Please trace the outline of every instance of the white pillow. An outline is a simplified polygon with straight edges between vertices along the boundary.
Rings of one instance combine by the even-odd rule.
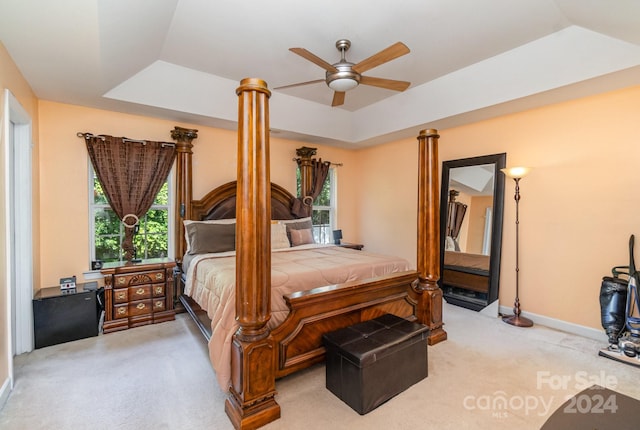
[[[277,220],[278,223],[287,224],[296,223],[300,223],[309,221],[310,222],[311,221],[311,217],[307,217],[303,218],[295,219],[281,220]]]
[[[277,223],[271,223],[271,249],[277,249],[288,248],[290,247],[290,243],[288,238],[285,224]]]

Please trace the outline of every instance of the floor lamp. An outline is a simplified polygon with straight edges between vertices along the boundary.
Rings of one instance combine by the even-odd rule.
[[[500,170],[508,177],[514,179],[515,183],[515,193],[514,197],[516,205],[516,219],[515,223],[516,227],[516,293],[513,311],[514,311],[514,315],[506,316],[503,317],[503,321],[509,324],[520,327],[529,327],[533,326],[533,322],[528,318],[521,316],[519,297],[519,202],[520,200],[519,185],[520,180],[529,173],[531,169],[526,167],[513,167]]]

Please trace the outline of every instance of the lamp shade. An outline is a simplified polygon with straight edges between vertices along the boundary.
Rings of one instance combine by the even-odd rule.
[[[508,168],[500,169],[505,175],[509,177],[514,179],[518,179],[523,177],[527,175],[531,170],[531,168],[527,167],[510,167],[512,168]]]
[[[328,85],[332,90],[340,92],[344,92],[352,89],[358,86],[358,81],[354,79],[350,78],[339,78],[333,80],[328,83]]]

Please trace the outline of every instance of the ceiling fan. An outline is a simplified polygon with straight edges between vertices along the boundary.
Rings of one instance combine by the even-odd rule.
[[[282,89],[324,82],[334,91],[332,106],[339,106],[344,103],[345,92],[354,88],[360,84],[373,86],[396,91],[404,91],[410,86],[410,82],[365,76],[362,73],[406,54],[410,52],[409,48],[400,41],[356,64],[346,61],[345,54],[351,45],[351,41],[345,39],[341,39],[336,42],[336,47],[341,53],[341,60],[335,64],[330,64],[307,50],[303,48],[289,48],[290,51],[310,61],[326,70],[326,78],[283,86],[274,89]]]

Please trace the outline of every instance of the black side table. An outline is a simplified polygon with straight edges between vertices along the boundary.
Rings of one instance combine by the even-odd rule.
[[[98,335],[99,328],[100,306],[97,299],[98,292],[94,289],[85,289],[87,284],[77,284],[76,288],[64,290],[58,287],[43,288],[36,293],[33,300],[35,349]]]

